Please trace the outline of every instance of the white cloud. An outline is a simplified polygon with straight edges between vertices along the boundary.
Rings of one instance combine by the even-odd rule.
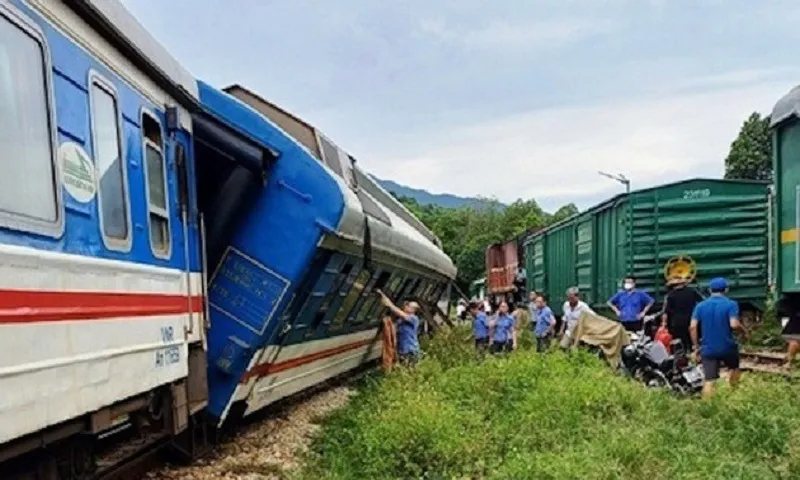
[[[559,18],[547,20],[533,20],[522,23],[514,23],[504,20],[493,21],[481,26],[465,28],[430,19],[421,22],[419,30],[443,41],[471,48],[504,51],[508,49],[518,49],[531,50],[541,48],[551,48],[578,41],[594,35],[609,33],[617,27],[616,22],[597,18]]]
[[[754,110],[768,113],[774,102],[792,86],[785,81],[771,81],[701,93],[680,93],[585,106],[533,111],[518,115],[491,119],[463,128],[447,130],[438,137],[438,141],[407,155],[371,157],[368,167],[380,177],[435,191],[445,191],[457,194],[495,196],[504,201],[512,201],[517,198],[535,198],[544,204],[575,200],[585,207],[585,202],[598,200],[618,192],[620,186],[599,176],[597,170],[622,173],[631,178],[635,189],[696,176],[719,177],[723,172],[723,160],[744,119]]]

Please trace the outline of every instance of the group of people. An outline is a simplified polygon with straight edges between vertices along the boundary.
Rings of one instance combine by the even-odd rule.
[[[669,287],[660,316],[660,325],[669,331],[670,336],[681,340],[684,346],[690,346],[697,361],[702,364],[705,378],[704,395],[712,395],[715,381],[719,379],[721,366],[730,369],[730,384],[736,387],[740,376],[740,363],[739,346],[734,332],[739,331],[749,335],[739,317],[739,308],[736,302],[727,297],[728,283],[724,278],[715,278],[709,282],[709,296],[705,298],[684,280],[676,279],[668,282]],[[473,319],[473,335],[476,349],[481,355],[488,351],[494,354],[516,350],[518,342],[518,335],[523,309],[518,306],[513,311],[508,301],[501,300],[494,311],[488,300],[459,303],[458,316],[464,319],[468,310]],[[548,349],[554,338],[560,338],[560,345],[564,348],[570,345],[581,313],[595,313],[581,298],[577,286],[566,290],[566,298],[562,308],[563,314],[559,322],[548,305],[545,294],[531,292],[528,308],[531,328],[536,339],[536,349],[540,352]],[[413,301],[405,302],[402,308],[396,306],[383,292],[377,291],[384,306],[390,311],[394,321],[388,318],[390,330],[396,333],[397,356],[402,364],[416,363],[420,354],[418,331],[420,322],[417,313],[420,305]],[[656,301],[645,292],[637,289],[635,279],[627,276],[623,282],[623,289],[608,300],[607,304],[627,331],[636,332],[646,329],[645,319]],[[787,367],[800,349],[800,309],[793,315],[785,305],[778,305],[779,314],[784,316],[784,333],[797,331],[798,335],[785,335],[789,344]],[[652,337],[652,330],[645,333]]]
[[[721,366],[730,369],[730,383],[736,387],[740,376],[739,345],[733,332],[740,330],[748,334],[739,319],[738,304],[727,297],[728,283],[724,278],[715,278],[709,284],[710,297],[704,298],[684,280],[676,279],[669,282],[670,290],[665,298],[663,310],[652,317],[660,320],[660,326],[668,330],[671,337],[680,339],[686,347],[691,347],[696,360],[702,364],[706,382],[703,391],[705,396],[712,395],[715,381],[719,379]],[[560,326],[542,293],[531,292],[529,310],[537,351],[545,351],[554,338],[560,338],[562,348],[570,345],[578,320],[583,312],[594,313],[590,307],[580,299],[580,293],[577,287],[567,289]],[[502,301],[495,312],[484,306],[484,302],[472,302],[469,307],[473,317],[473,333],[476,347],[480,353],[487,349],[494,353],[514,350],[517,344],[517,333],[521,309],[509,314],[509,303]],[[627,276],[623,282],[623,289],[608,300],[607,304],[627,332],[638,332],[658,325],[646,325],[645,319],[656,301],[645,292],[637,289],[635,279]],[[790,341],[790,349],[800,349],[798,341]],[[648,330],[646,334],[653,337],[653,330]]]
[[[473,319],[473,335],[476,349],[482,354],[487,350],[492,353],[508,352],[517,348],[517,337],[524,309],[519,306],[512,311],[508,300],[501,300],[494,311],[489,300],[471,302],[467,308]],[[566,300],[563,306],[564,315],[560,323],[548,305],[546,295],[531,291],[528,307],[531,328],[536,339],[536,349],[540,352],[547,350],[555,337],[562,338],[562,346],[566,346],[582,311],[592,312],[585,302],[581,301],[577,287],[571,287],[566,293]]]

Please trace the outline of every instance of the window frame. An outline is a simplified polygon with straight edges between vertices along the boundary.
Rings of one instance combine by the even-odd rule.
[[[376,287],[384,291],[390,283],[393,276],[397,274],[389,269],[381,268],[377,276],[373,275],[372,284],[368,293],[362,293],[362,298],[357,312],[351,312],[350,318],[352,323],[357,326],[374,323],[369,321],[369,315],[374,309],[375,305],[380,305],[380,300],[375,293],[376,286],[383,276],[387,274],[387,280],[381,285]]]
[[[371,284],[373,276],[373,272],[363,267],[363,264],[350,285],[347,293],[339,306],[339,309],[331,320],[327,330],[330,332],[338,332],[344,330],[347,326],[349,322],[351,312],[359,306],[362,296],[363,291],[367,289]],[[359,279],[363,274],[367,274],[361,290],[356,293],[355,286]],[[353,303],[345,312],[344,308],[348,298],[353,298]],[[337,318],[341,319],[341,323],[337,325]],[[344,313],[342,317],[338,317],[340,313]]]
[[[97,192],[96,196],[97,208],[99,215],[99,227],[105,248],[128,254],[132,248],[132,226],[131,209],[127,154],[123,133],[124,123],[118,91],[113,84],[97,71],[90,68],[88,78],[89,108],[92,148],[93,154],[92,159],[95,170],[96,188]],[[109,95],[115,101],[117,126],[118,148],[122,170],[123,193],[126,210],[127,233],[126,238],[122,239],[108,236],[105,231],[102,207],[102,195],[100,177],[97,162],[97,144],[95,116],[95,97],[93,93],[95,85]]]
[[[304,335],[304,339],[308,340],[317,335],[317,331],[325,324],[326,319],[332,310],[336,313],[333,307],[341,295],[340,293],[348,283],[348,279],[352,271],[360,267],[354,259],[346,257],[344,261],[340,266],[333,280],[330,288],[326,294],[322,299],[313,315]],[[342,301],[349,291],[350,286],[342,298]],[[327,306],[323,311],[323,306]],[[320,318],[316,317],[322,314]]]
[[[164,149],[165,139],[163,125],[158,117],[154,112],[147,108],[143,107],[140,111],[140,120],[139,130],[142,137],[142,149],[141,156],[143,176],[145,187],[147,210],[148,240],[151,251],[156,258],[167,260],[171,259],[173,246],[172,235],[171,208],[171,202],[168,177],[169,171],[165,147]],[[154,213],[158,215],[163,215],[158,211],[154,211],[150,199],[150,189],[146,150],[149,145],[160,153],[163,167],[163,175],[165,198],[165,209],[163,214],[167,224],[167,233],[168,245],[166,251],[156,248],[153,243],[152,234],[152,223],[149,215]],[[149,117],[158,125],[161,138],[161,145],[160,145],[146,137],[144,126],[144,121],[145,116]]]
[[[42,86],[45,97],[47,125],[50,143],[50,161],[52,177],[52,187],[54,191],[55,211],[56,219],[52,221],[37,218],[33,218],[0,208],[0,227],[20,232],[36,234],[47,237],[58,239],[63,236],[65,228],[65,204],[63,196],[63,187],[61,167],[59,159],[60,145],[58,141],[57,131],[58,127],[53,89],[53,69],[49,45],[42,29],[17,8],[3,1],[0,5],[0,21],[5,21],[29,37],[40,48],[44,82]]]

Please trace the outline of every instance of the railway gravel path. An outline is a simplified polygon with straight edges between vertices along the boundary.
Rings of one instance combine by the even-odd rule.
[[[288,406],[282,411],[263,420],[244,427],[232,438],[226,440],[215,448],[213,454],[186,467],[170,466],[148,474],[147,478],[154,480],[275,480],[285,478],[284,473],[297,469],[300,465],[302,454],[307,450],[314,435],[320,428],[319,419],[329,413],[344,406],[355,392],[353,388],[346,385],[340,385],[315,394],[298,402]]]

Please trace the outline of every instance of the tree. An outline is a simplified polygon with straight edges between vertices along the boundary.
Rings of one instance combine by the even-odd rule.
[[[732,143],[729,154],[725,160],[725,179],[731,179],[772,180],[772,143],[769,126],[769,116],[762,118],[758,112],[754,112],[743,124],[737,137]]]
[[[497,199],[483,199],[480,207],[466,206],[455,208],[446,208],[435,205],[421,205],[413,198],[396,195],[394,196],[423,222],[441,240],[444,251],[453,261],[458,269],[457,283],[465,292],[472,281],[485,275],[485,250],[489,245],[510,240],[534,227],[543,227],[578,212],[573,204],[562,207],[553,215],[544,212],[534,200],[518,200],[503,209]]]
[[[579,211],[576,205],[571,203],[560,208],[553,214],[552,218],[552,222],[555,223],[573,216],[580,212]]]

